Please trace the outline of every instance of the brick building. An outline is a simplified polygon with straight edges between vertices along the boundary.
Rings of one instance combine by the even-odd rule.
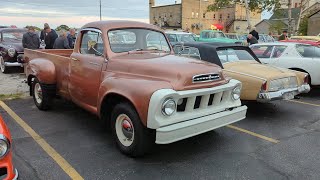
[[[224,26],[224,31],[229,32],[234,32],[243,33],[247,32],[247,28],[246,11],[244,5],[239,3],[233,5],[229,7],[225,7],[216,12],[207,12],[207,7],[211,4],[213,4],[214,0],[184,0],[180,3],[162,6],[155,6],[155,0],[149,0],[150,12],[150,23],[160,26],[167,29],[179,29],[188,30],[191,32],[198,34],[201,30],[206,29],[210,29],[212,24],[220,24]],[[261,18],[261,13],[257,12],[250,12],[252,26],[260,22]]]

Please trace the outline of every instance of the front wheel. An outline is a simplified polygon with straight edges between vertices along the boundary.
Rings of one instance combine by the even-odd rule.
[[[52,101],[53,97],[50,94],[43,86],[39,81],[37,78],[35,78],[32,84],[32,93],[35,105],[37,106],[39,110],[46,110],[50,109],[51,105],[52,105]]]
[[[0,56],[0,69],[2,73],[8,73],[8,67],[5,66],[5,64],[4,60],[2,56]]]
[[[151,148],[154,143],[155,136],[153,131],[144,127],[136,111],[130,104],[126,103],[121,103],[116,105],[112,113],[111,122],[112,133],[117,145],[121,152],[129,156],[133,157],[142,156]]]

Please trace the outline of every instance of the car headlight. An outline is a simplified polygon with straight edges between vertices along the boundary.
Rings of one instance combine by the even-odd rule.
[[[14,57],[16,53],[16,50],[13,48],[9,48],[8,50],[8,54],[10,57]]]
[[[0,158],[2,158],[8,153],[10,146],[9,140],[3,135],[0,135]]]
[[[176,110],[176,103],[172,98],[168,98],[170,99],[167,99],[164,101],[162,105],[162,109],[161,109],[163,114],[167,116],[170,116],[174,114]]]
[[[241,95],[241,85],[237,85],[232,91],[232,99],[235,100],[239,100]]]

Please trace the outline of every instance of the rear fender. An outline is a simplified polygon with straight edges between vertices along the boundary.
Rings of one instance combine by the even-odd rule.
[[[38,58],[39,59],[34,59],[30,61],[27,65],[26,72],[28,79],[29,86],[31,82],[30,82],[33,77],[36,77],[41,83],[46,84],[56,84],[56,72],[54,62],[53,64],[50,60]]]

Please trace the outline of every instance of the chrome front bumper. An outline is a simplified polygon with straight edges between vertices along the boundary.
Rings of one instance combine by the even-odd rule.
[[[293,99],[293,97],[301,93],[307,93],[310,91],[310,87],[308,84],[304,84],[296,88],[284,89],[279,91],[273,92],[271,92],[259,93],[257,99],[258,102],[262,102],[264,103],[269,102],[275,100],[280,100],[284,99],[286,100]],[[294,95],[292,96],[288,96],[288,94]]]
[[[14,62],[6,62],[3,64],[7,67],[23,67],[23,64],[22,63]]]
[[[247,107],[245,106],[241,106],[231,110],[227,110],[222,112],[202,117],[187,121],[182,122],[167,126],[156,129],[156,144],[167,144],[191,137],[213,130],[241,120],[246,117]]]

